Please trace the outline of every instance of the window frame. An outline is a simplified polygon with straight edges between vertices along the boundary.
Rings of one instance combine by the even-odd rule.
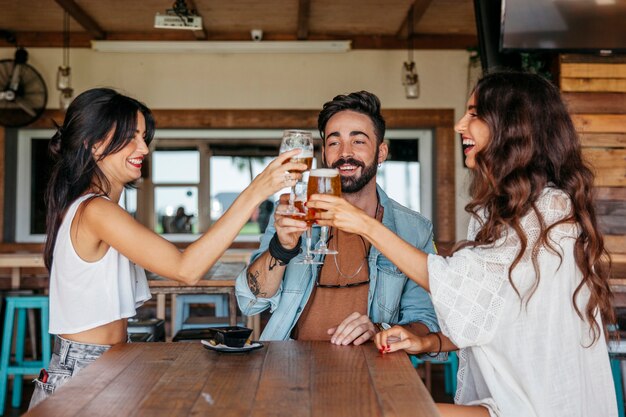
[[[20,129],[17,136],[18,144],[17,148],[16,195],[14,210],[15,210],[15,242],[22,243],[41,243],[45,242],[45,234],[39,234],[31,233],[30,227],[31,195],[32,143],[33,140],[48,140],[54,135],[55,129]]]

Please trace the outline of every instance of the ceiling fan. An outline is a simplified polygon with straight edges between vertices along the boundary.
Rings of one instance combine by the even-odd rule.
[[[32,66],[27,63],[28,53],[24,48],[18,47],[13,60],[9,59],[0,60],[0,125],[8,127],[21,127],[32,123],[40,117],[44,111],[47,103],[47,90],[46,85],[42,77]],[[12,38],[7,36],[8,40]]]

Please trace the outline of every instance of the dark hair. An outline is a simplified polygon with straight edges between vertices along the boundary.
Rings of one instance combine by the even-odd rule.
[[[330,118],[339,112],[348,110],[360,113],[368,116],[372,121],[377,139],[378,144],[382,143],[385,133],[386,126],[385,121],[381,113],[381,108],[380,101],[377,96],[372,93],[365,91],[361,91],[343,95],[336,96],[330,101],[325,103],[318,117],[318,128],[321,138],[325,141],[325,131],[326,125]]]
[[[68,206],[91,187],[95,187],[98,194],[107,196],[110,192],[110,184],[106,177],[98,167],[92,152],[93,147],[111,135],[111,139],[100,156],[100,160],[121,150],[133,140],[136,129],[138,112],[144,115],[146,128],[145,140],[148,144],[154,136],[154,120],[151,112],[145,105],[134,99],[107,88],[95,88],[82,93],[74,99],[67,110],[63,124],[51,139],[49,145],[49,151],[54,163],[45,196],[47,211],[46,233],[47,237],[44,250],[44,258],[47,269],[51,269],[54,247],[58,231]]]
[[[509,270],[509,280],[518,294],[522,297],[511,278],[511,272],[525,255],[528,238],[520,223],[522,217],[533,210],[539,220],[541,231],[539,238],[531,253],[536,276],[536,280],[528,293],[527,303],[539,284],[538,254],[540,246],[553,247],[548,236],[551,229],[560,224],[575,222],[581,230],[575,244],[575,259],[583,277],[572,297],[573,305],[580,318],[590,323],[594,343],[600,335],[600,327],[595,315],[599,311],[605,325],[616,322],[611,304],[612,296],[608,281],[610,258],[605,249],[602,235],[598,230],[594,207],[593,188],[594,175],[582,156],[580,142],[571,119],[556,87],[538,75],[514,72],[500,72],[487,75],[478,82],[474,92],[477,117],[488,125],[491,137],[485,148],[476,154],[476,163],[470,188],[471,201],[465,209],[475,217],[483,207],[488,217],[473,242],[462,242],[457,248],[494,243],[510,226],[521,239],[522,247]],[[536,209],[536,203],[545,186],[553,186],[567,193],[572,203],[572,211],[569,216],[552,225],[546,226],[542,214]],[[585,286],[591,293],[583,313],[575,300]]]

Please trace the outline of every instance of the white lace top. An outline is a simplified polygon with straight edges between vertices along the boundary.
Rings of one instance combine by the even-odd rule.
[[[574,258],[574,244],[579,232],[575,224],[568,223],[554,227],[549,236],[562,258],[545,247],[540,248],[539,258],[540,283],[527,305],[516,294],[508,279],[509,268],[521,246],[518,236],[512,229],[491,247],[464,248],[448,258],[429,254],[428,265],[432,298],[442,330],[460,349],[460,361],[455,402],[459,404],[482,404],[488,407],[492,416],[514,417],[553,416],[617,416],[616,399],[604,335],[590,347],[591,338],[588,324],[580,319],[573,307],[572,296],[582,277]],[[539,224],[535,213],[529,213],[521,221],[528,238],[526,253],[512,273],[513,280],[521,294],[525,294],[535,280],[535,273],[529,253],[539,236]],[[546,188],[536,204],[547,226],[565,217],[571,212],[571,200],[562,190]],[[473,240],[482,225],[473,218],[469,225],[468,238]],[[577,304],[583,312],[589,295],[589,291],[580,291]]]

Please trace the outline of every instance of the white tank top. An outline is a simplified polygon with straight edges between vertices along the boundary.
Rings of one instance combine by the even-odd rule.
[[[145,273],[142,268],[134,264],[111,246],[101,259],[95,262],[86,262],[79,257],[74,248],[70,236],[70,230],[73,219],[80,204],[94,194],[89,194],[80,197],[70,205],[59,229],[54,249],[50,278],[50,314],[49,333],[54,334],[73,334],[94,328],[120,319],[134,316],[138,307],[151,297]]]

